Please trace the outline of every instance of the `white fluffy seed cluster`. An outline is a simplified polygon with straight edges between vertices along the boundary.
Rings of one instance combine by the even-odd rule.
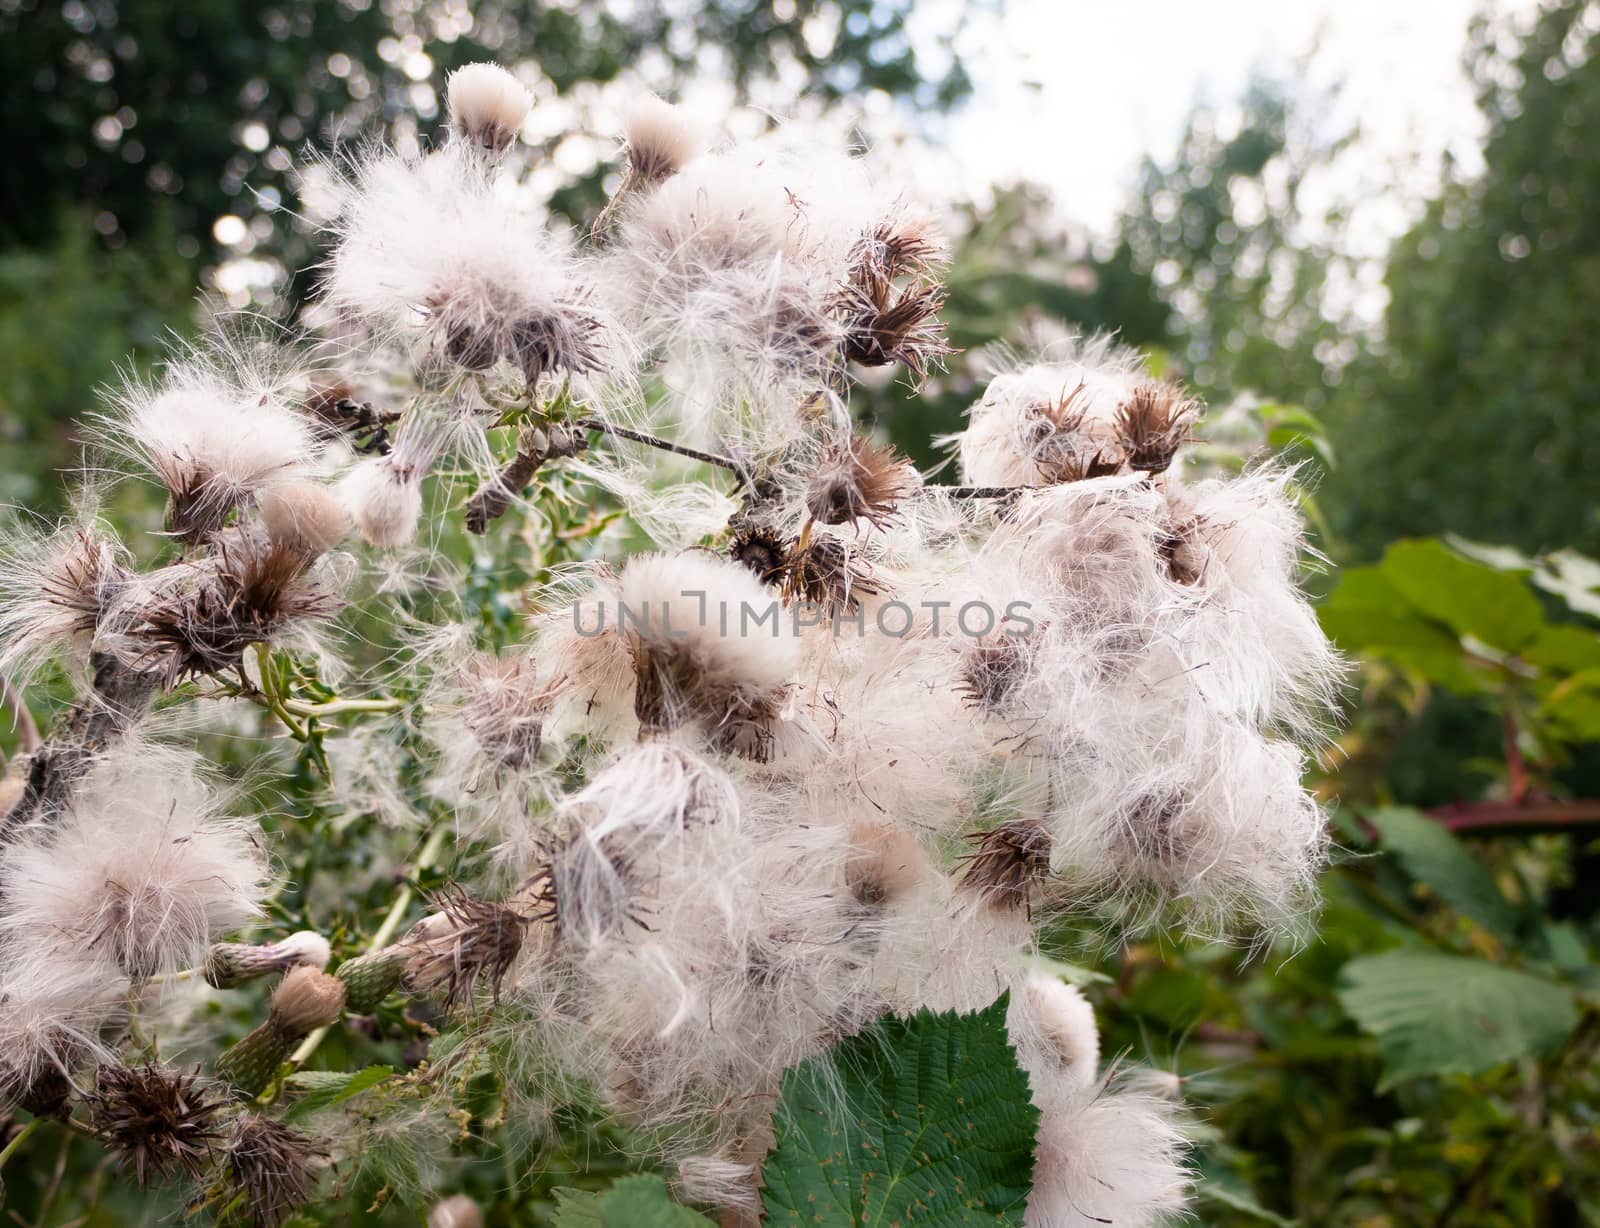
[[[528,112],[527,92],[504,70],[475,64],[450,78],[451,139],[427,154],[363,153],[351,167],[318,169],[331,244],[312,362],[282,349],[271,363],[236,342],[181,357],[160,385],[130,389],[103,422],[109,448],[146,466],[167,488],[178,558],[139,575],[88,507],[54,534],[19,534],[0,568],[0,670],[23,675],[55,659],[154,671],[163,683],[239,670],[249,644],[318,644],[309,637],[353,582],[336,551],[352,525],[374,561],[380,588],[423,592],[446,609],[454,577],[432,550],[470,481],[498,476],[489,431],[664,432],[739,471],[735,495],[726,476],[667,455],[647,468],[632,443],[563,459],[566,493],[589,482],[620,504],[651,546],[617,563],[566,564],[530,592],[537,617],[511,646],[488,652],[467,626],[420,627],[406,646],[404,669],[431,675],[414,719],[434,746],[428,792],[493,842],[505,881],[518,884],[496,914],[526,927],[510,969],[488,961],[511,1083],[546,1099],[582,1084],[658,1141],[689,1195],[749,1214],[783,1072],[888,1013],[975,1009],[1011,993],[1010,1029],[1042,1116],[1029,1224],[1149,1225],[1182,1210],[1189,1182],[1181,1114],[1153,1077],[1102,1067],[1093,1011],[1076,990],[1027,970],[1041,925],[1072,912],[1100,925],[1181,924],[1250,941],[1293,929],[1312,907],[1325,819],[1299,781],[1306,754],[1326,736],[1342,671],[1298,585],[1307,558],[1289,472],[1263,464],[1234,477],[1184,477],[1184,448],[1197,408],[1100,339],[1060,347],[994,377],[953,443],[965,484],[957,494],[923,480],[890,450],[853,433],[844,393],[853,364],[902,365],[915,376],[942,353],[936,318],[942,249],[926,219],[832,134],[792,127],[750,143],[710,144],[681,112],[654,98],[628,113],[618,195],[584,242],[531,206],[510,150]],[[191,763],[142,765],[134,748],[107,753],[73,795],[0,854],[0,1057],[15,1084],[91,1045],[127,981],[196,959],[212,938],[248,917],[261,866]],[[359,735],[328,746],[350,811],[405,817],[392,738]],[[464,920],[449,936],[460,977],[508,949]],[[537,466],[492,489],[511,506],[540,478]]]

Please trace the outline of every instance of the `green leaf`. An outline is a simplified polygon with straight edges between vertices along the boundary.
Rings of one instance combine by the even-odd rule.
[[[1493,881],[1484,865],[1445,827],[1412,808],[1379,808],[1364,812],[1364,817],[1377,829],[1381,846],[1393,855],[1412,878],[1430,888],[1442,901],[1504,940],[1513,940],[1517,926],[1517,914]]]
[[[1522,577],[1463,557],[1436,539],[1400,541],[1388,548],[1379,566],[1385,578],[1417,610],[1462,635],[1471,635],[1504,652],[1516,652],[1533,639],[1544,624],[1541,607]]]
[[[290,1076],[287,1081],[290,1086],[306,1089],[306,1094],[297,1099],[285,1114],[285,1121],[297,1120],[353,1098],[391,1076],[392,1068],[386,1065],[374,1065],[357,1072],[298,1072]]]
[[[1429,951],[1404,949],[1350,960],[1344,967],[1339,998],[1342,1006],[1363,1030],[1376,1037],[1386,1066],[1379,1091],[1411,1078],[1456,1073],[1477,1073],[1512,1060],[1551,1052],[1565,1040],[1579,1020],[1571,992],[1549,981],[1480,960]]]
[[[698,1213],[673,1201],[665,1181],[657,1175],[641,1174],[620,1179],[602,1198],[600,1204],[603,1228],[712,1228],[711,1221]]]
[[[844,1225],[876,1228],[913,1222],[931,1227],[1022,1225],[1022,1209],[1031,1185],[1037,1113],[1005,1028],[1008,995],[985,1010],[970,1014],[920,1012],[907,1019],[891,1018],[786,1073],[775,1121],[778,1141],[763,1170],[767,1224]]]
[[[619,1179],[608,1191],[597,1192],[561,1187],[553,1191],[557,1206],[554,1220],[555,1228],[713,1228],[712,1222],[698,1213],[673,1201],[664,1179],[652,1174],[640,1174]]]
[[[1600,668],[1590,668],[1573,673],[1543,697],[1540,706],[1541,715],[1557,727],[1561,733],[1576,741],[1600,740]]]
[[[554,1219],[554,1228],[604,1228],[601,1206],[602,1195],[598,1192],[558,1186],[552,1191],[556,1204]]]
[[[1338,585],[1317,610],[1325,633],[1346,651],[1384,658],[1417,671],[1430,681],[1459,692],[1472,693],[1489,685],[1468,669],[1460,641],[1412,609],[1403,595],[1377,567],[1364,567],[1345,570]]]
[[[1525,660],[1543,670],[1558,673],[1574,673],[1585,669],[1600,668],[1600,635],[1586,628],[1570,625],[1559,625],[1545,628],[1538,637],[1522,654]]]

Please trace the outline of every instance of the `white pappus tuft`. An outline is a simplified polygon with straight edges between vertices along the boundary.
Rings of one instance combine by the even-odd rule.
[[[446,88],[452,136],[478,148],[492,156],[503,154],[515,140],[532,106],[533,99],[526,87],[509,71],[495,63],[479,62],[456,69],[449,76]]]
[[[221,814],[222,799],[205,778],[197,757],[136,742],[105,757],[78,785],[64,813],[16,834],[0,854],[0,875],[7,887],[0,905],[0,944],[60,953],[88,952],[135,980],[198,964],[214,939],[255,916],[266,870],[250,824]]]

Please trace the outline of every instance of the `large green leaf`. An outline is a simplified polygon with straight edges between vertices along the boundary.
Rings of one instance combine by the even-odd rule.
[[[1325,633],[1347,652],[1378,656],[1419,672],[1430,681],[1456,691],[1470,693],[1494,684],[1475,675],[1468,667],[1459,640],[1419,613],[1377,567],[1351,568],[1342,574],[1339,584],[1317,610]]]
[[[1516,652],[1536,636],[1544,623],[1541,607],[1524,579],[1517,573],[1502,571],[1458,554],[1436,539],[1399,541],[1387,550],[1379,566],[1384,576],[1412,607],[1462,635],[1470,635],[1504,652]]]
[[[1393,854],[1410,876],[1428,887],[1446,903],[1504,940],[1514,939],[1517,922],[1515,910],[1494,883],[1485,867],[1454,835],[1437,822],[1411,808],[1391,807],[1364,811],[1364,816],[1377,830],[1382,848]]]
[[[936,1227],[1019,1225],[1030,1186],[1038,1115],[1005,1028],[1006,995],[984,1011],[963,1015],[922,1011],[907,1019],[889,1019],[787,1073],[776,1118],[777,1143],[763,1171],[767,1223],[885,1228],[911,1223]]]
[[[1380,1090],[1414,1077],[1459,1073],[1476,1073],[1522,1057],[1547,1053],[1559,1046],[1577,1024],[1578,1013],[1570,991],[1550,981],[1481,960],[1429,951],[1404,949],[1352,960],[1344,967],[1339,998],[1344,1009],[1364,1030],[1376,1037],[1386,1065]]]

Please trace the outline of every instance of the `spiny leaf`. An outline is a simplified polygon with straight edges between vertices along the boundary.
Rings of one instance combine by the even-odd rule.
[[[1345,965],[1338,999],[1361,1028],[1376,1037],[1386,1065],[1380,1091],[1414,1077],[1457,1073],[1476,1073],[1522,1057],[1548,1053],[1560,1045],[1578,1023],[1578,1012],[1570,992],[1558,984],[1481,960],[1429,951],[1404,949],[1358,958]]]
[[[776,1117],[777,1143],[763,1170],[763,1197],[769,1225],[820,1224],[875,1228],[912,1223],[947,1228],[1022,1224],[1022,1209],[1030,1188],[1038,1114],[1005,1029],[1008,995],[986,1009],[969,1015],[922,1011],[907,1019],[891,1018],[787,1072]]]
[[[306,1093],[293,1104],[284,1116],[286,1121],[297,1120],[350,1099],[391,1077],[393,1069],[386,1065],[374,1065],[357,1072],[298,1072],[287,1079],[290,1086],[306,1089]]]
[[[557,1204],[554,1228],[712,1228],[711,1220],[672,1200],[665,1180],[650,1173],[621,1178],[606,1192],[594,1192],[560,1187],[554,1191]]]

